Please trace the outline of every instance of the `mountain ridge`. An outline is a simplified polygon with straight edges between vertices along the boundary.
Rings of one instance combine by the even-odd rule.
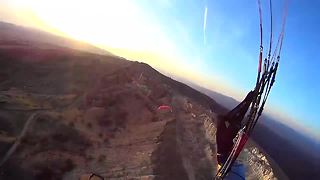
[[[281,122],[268,115],[263,114],[258,122],[256,127],[253,132],[252,138],[262,149],[265,153],[273,159],[277,163],[276,167],[277,166],[281,167],[284,171],[288,175],[290,179],[299,179],[307,177],[311,179],[317,179],[320,175],[315,169],[320,165],[316,162],[319,162],[320,158],[318,154],[320,147],[316,140]],[[222,94],[202,87],[191,82],[187,81],[182,78],[178,78],[185,83],[216,100],[220,104],[228,109],[232,109],[240,103],[240,102],[231,97]],[[291,163],[291,158],[294,157],[302,164],[308,164],[305,170],[300,169],[295,171],[295,165]],[[287,155],[285,157],[280,155],[279,152],[282,152]],[[269,139],[266,138],[266,134],[270,135],[273,137]],[[286,146],[281,146],[284,144],[288,145],[288,150],[286,153]]]
[[[54,45],[59,47],[68,48],[85,51],[97,54],[114,56],[110,52],[94,46],[88,43],[83,42],[69,38],[64,37],[56,35],[43,31],[36,29],[21,26],[17,25],[7,22],[0,21],[0,40],[2,44],[11,45],[28,44],[33,46],[35,45],[39,47],[46,47],[46,44]]]

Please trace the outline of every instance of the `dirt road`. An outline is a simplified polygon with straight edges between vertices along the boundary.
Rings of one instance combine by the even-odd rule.
[[[7,152],[0,162],[0,167],[6,162],[15,151],[18,146],[20,145],[21,141],[24,137],[30,126],[30,125],[34,119],[36,119],[39,114],[38,112],[34,112],[34,113],[30,115],[25,124],[20,134],[13,145],[11,147]]]

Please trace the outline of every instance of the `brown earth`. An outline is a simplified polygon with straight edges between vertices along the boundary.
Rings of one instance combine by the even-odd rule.
[[[8,158],[0,167],[0,179],[77,179],[82,175],[94,172],[108,179],[212,179],[216,170],[215,147],[215,131],[214,124],[216,113],[226,113],[226,109],[207,96],[183,84],[163,75],[148,65],[143,63],[128,61],[118,57],[99,55],[77,50],[53,46],[49,48],[42,48],[20,44],[6,46],[3,41],[0,50],[0,160]],[[170,105],[174,111],[157,110],[159,105]],[[12,150],[12,146],[18,142],[17,148]]]
[[[18,147],[10,158],[2,167],[2,177],[16,179],[22,176],[38,179],[46,178],[51,179],[76,179],[82,174],[95,172],[111,179],[125,177],[138,178],[136,177],[167,179],[181,179],[201,177],[205,179],[212,176],[214,171],[208,160],[203,148],[208,144],[204,137],[203,122],[191,117],[207,111],[185,96],[181,96],[172,84],[176,83],[179,89],[188,88],[160,74],[148,65],[136,62],[130,62],[114,57],[96,55],[65,49],[38,49],[18,46],[0,50],[2,72],[6,77],[1,83],[1,123],[7,124],[0,129],[10,137],[18,137],[24,124],[31,114],[37,113]],[[157,107],[164,104],[174,107],[174,112],[166,111],[158,111]],[[2,151],[3,157],[13,142],[3,142]],[[185,93],[197,93],[196,91],[187,89]],[[206,101],[208,97],[203,96],[202,102]],[[191,121],[187,127],[186,119]],[[196,140],[188,142],[198,135]],[[195,161],[200,165],[191,165]],[[16,171],[22,171],[17,176]]]

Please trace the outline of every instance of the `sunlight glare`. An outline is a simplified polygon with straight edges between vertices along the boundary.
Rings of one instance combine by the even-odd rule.
[[[58,29],[72,37],[98,45],[103,46],[109,46],[115,48],[120,48],[158,53],[165,51],[169,55],[174,55],[174,47],[170,41],[157,25],[147,18],[132,1],[121,0],[119,1],[105,1],[101,0],[81,1],[70,1],[58,0],[54,1],[44,0],[33,4],[33,9],[39,18],[51,26]]]

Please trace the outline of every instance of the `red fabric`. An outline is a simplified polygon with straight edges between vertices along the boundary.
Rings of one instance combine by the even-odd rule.
[[[238,147],[236,152],[236,156],[238,156],[242,150],[246,143],[249,137],[245,132],[241,138],[240,143]]]
[[[226,127],[225,122],[226,122],[224,118],[225,117],[219,117],[219,120],[217,126],[216,138],[217,146],[217,150],[218,160],[219,164],[222,164],[226,159],[230,153],[232,149],[233,145],[233,139],[236,135],[238,131],[239,130],[230,124],[228,127]]]
[[[166,105],[162,105],[158,107],[158,110],[171,110],[171,107]]]

